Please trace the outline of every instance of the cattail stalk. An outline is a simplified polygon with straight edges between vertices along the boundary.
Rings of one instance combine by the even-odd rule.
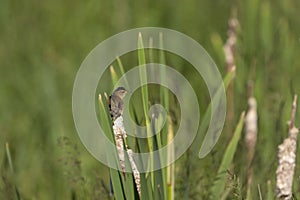
[[[133,174],[136,185],[136,189],[137,189],[139,195],[141,196],[141,195],[140,174],[133,158],[133,153],[131,149],[129,149],[126,143],[127,134],[126,133],[124,126],[123,120],[123,116],[121,115],[115,119],[113,127],[113,132],[114,132],[117,149],[120,164],[122,172],[123,172],[125,178],[125,153],[124,149],[126,150],[129,160]]]
[[[247,199],[251,199],[251,188],[253,176],[253,170],[251,166],[251,163],[253,159],[257,140],[257,131],[258,133],[257,122],[258,119],[257,114],[257,103],[255,98],[251,96],[248,100],[248,104],[249,108],[247,114],[245,118],[245,143],[247,150],[247,170],[248,168],[247,175],[248,175],[247,179]]]
[[[283,143],[278,146],[278,166],[276,172],[276,190],[278,199],[283,200],[288,200],[292,199],[292,191],[293,179],[296,162],[296,154],[297,140],[297,136],[299,132],[299,129],[295,127],[295,121],[296,107],[297,95],[295,95],[294,98],[292,106],[291,117],[289,123],[289,134],[288,138],[285,139]]]
[[[125,154],[124,147],[123,138],[126,138],[126,133],[124,129],[123,122],[123,117],[121,116],[114,121],[113,128],[114,135],[117,149],[119,159],[119,163],[124,176],[125,178],[125,169],[126,171],[125,162]]]
[[[227,72],[229,72],[236,68],[235,61],[234,56],[235,58],[235,52],[237,37],[237,29],[239,24],[237,19],[235,18],[230,18],[228,24],[228,29],[227,33],[228,37],[223,49],[225,55],[226,67]],[[228,124],[232,124],[232,123],[234,116],[234,100],[233,81],[228,87],[227,93],[228,101],[228,105],[227,118]],[[232,127],[228,127],[228,133],[232,132]]]
[[[136,185],[136,188],[138,192],[139,196],[141,196],[141,189],[140,178],[140,174],[137,168],[134,159],[133,161],[132,151],[131,149],[127,149],[127,153],[129,158],[129,161],[131,165],[131,167],[133,174]]]
[[[257,103],[255,98],[254,97],[250,97],[248,100],[249,109],[245,118],[245,141],[246,147],[248,151],[248,161],[251,162],[253,158],[254,153],[257,139],[257,129],[258,131],[257,124],[257,119],[258,121],[257,112]]]
[[[228,24],[228,33],[227,31],[228,38],[223,48],[225,56],[226,66],[226,68],[228,72],[232,70],[231,69],[235,67],[235,61],[234,59],[235,49],[237,38],[237,28],[239,24],[237,19],[235,18],[230,18]]]

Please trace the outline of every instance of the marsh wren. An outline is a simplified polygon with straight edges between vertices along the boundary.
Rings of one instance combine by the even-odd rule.
[[[123,111],[123,99],[127,93],[127,90],[123,87],[118,87],[112,94],[109,98],[109,103],[110,113],[113,121],[117,118],[122,115]]]

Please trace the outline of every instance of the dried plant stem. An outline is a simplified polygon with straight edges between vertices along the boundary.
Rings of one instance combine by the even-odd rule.
[[[133,161],[132,151],[131,149],[127,149],[127,152],[131,166],[131,168],[133,172],[134,179],[136,184],[136,188],[138,192],[139,196],[141,196],[141,191],[140,178],[140,174],[137,168],[134,159]]]
[[[124,129],[123,122],[123,117],[121,116],[114,121],[113,130],[116,144],[119,160],[120,166],[123,173],[125,179],[125,173],[126,169],[125,164],[125,156],[124,147],[123,138],[126,139],[126,133]]]
[[[276,172],[276,185],[277,197],[282,200],[290,200],[292,197],[292,191],[293,179],[296,162],[296,155],[297,137],[299,130],[299,129],[295,127],[295,119],[296,109],[297,95],[295,95],[294,98],[292,106],[291,117],[289,123],[289,134],[288,138],[286,138],[282,144],[278,146],[278,155],[279,163]]]
[[[235,48],[237,39],[237,33],[236,35],[238,24],[239,24],[237,19],[235,18],[230,18],[228,24],[228,30],[227,35],[228,33],[228,38],[225,45],[224,44],[223,50],[225,55],[226,67],[227,72],[229,72],[236,68],[234,56],[235,52]],[[227,121],[229,125],[233,123],[232,122],[234,117],[234,92],[233,83],[232,81],[228,87],[227,94],[228,101],[227,112]],[[228,127],[228,132],[232,133],[232,127]]]
[[[225,45],[223,49],[224,51],[226,63],[226,68],[228,72],[231,71],[232,68],[235,67],[235,62],[234,57],[235,49],[237,38],[237,33],[236,35],[238,24],[239,24],[237,19],[235,18],[230,18],[228,24],[228,30],[227,35],[228,33],[228,38]]]
[[[263,200],[261,192],[260,185],[258,183],[257,188],[258,186],[258,191],[260,199],[261,200]]]
[[[257,112],[257,103],[255,98],[254,97],[250,97],[248,100],[249,109],[245,118],[245,143],[248,151],[247,160],[251,163],[253,158],[256,144],[257,138],[257,129],[258,131],[257,124],[257,119],[258,121]]]
[[[140,196],[141,194],[140,175],[140,174],[136,166],[135,162],[133,158],[133,153],[131,149],[130,150],[126,144],[126,140],[127,136],[125,129],[124,128],[123,117],[122,115],[115,119],[113,127],[113,132],[114,132],[117,149],[120,164],[122,172],[123,172],[125,178],[125,169],[126,171],[125,162],[125,153],[124,149],[126,149],[126,150],[129,160],[133,174],[136,185],[136,188]]]
[[[253,170],[251,166],[251,163],[253,159],[254,155],[257,138],[257,129],[258,131],[257,124],[257,118],[258,120],[257,113],[257,103],[255,98],[251,96],[248,100],[248,104],[249,108],[247,114],[245,118],[245,143],[247,150],[247,176],[247,199],[249,199],[250,198],[252,181],[253,177]]]

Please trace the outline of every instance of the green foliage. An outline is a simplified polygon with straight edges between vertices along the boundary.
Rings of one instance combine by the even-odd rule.
[[[16,187],[23,199],[69,199],[84,196],[88,199],[113,199],[109,194],[109,180],[111,176],[116,199],[121,199],[126,195],[133,196],[134,184],[132,176],[128,174],[125,181],[118,171],[110,169],[100,163],[87,152],[77,136],[72,117],[72,87],[75,76],[80,64],[93,47],[110,36],[133,27],[152,26],[166,27],[180,31],[192,37],[204,47],[215,61],[221,72],[226,78],[223,46],[227,37],[227,23],[232,11],[236,14],[240,24],[235,58],[237,67],[234,82],[234,106],[235,114],[233,128],[238,122],[238,113],[246,109],[248,93],[247,89],[249,80],[254,82],[254,95],[257,99],[258,105],[259,123],[258,138],[253,163],[253,180],[251,190],[252,199],[259,199],[256,185],[260,184],[263,199],[275,199],[275,172],[277,164],[277,147],[286,135],[286,122],[289,118],[290,109],[293,93],[300,93],[300,56],[300,45],[299,41],[300,25],[299,11],[300,2],[296,0],[274,1],[267,0],[221,1],[190,0],[186,2],[157,1],[153,0],[127,2],[119,0],[98,2],[94,0],[79,2],[61,1],[55,0],[48,2],[2,0],[0,8],[0,96],[0,178],[0,199],[8,199],[16,194]],[[209,155],[203,159],[192,156],[193,148],[186,152],[175,164],[175,199],[208,199],[214,183],[220,164],[225,159],[226,145],[232,138],[232,133],[223,132],[217,145]],[[205,84],[189,63],[166,52],[141,50],[119,58],[113,65],[116,77],[112,80],[109,70],[100,82],[99,91],[102,95],[102,105],[99,101],[99,120],[104,126],[108,133],[112,133],[104,92],[108,92],[113,86],[113,82],[132,67],[149,61],[164,63],[175,68],[189,80],[193,88],[197,88],[201,114],[201,124],[207,124],[206,120],[209,116],[206,111],[210,102]],[[152,87],[143,87],[135,94],[136,106],[130,108],[131,115],[140,124],[146,124],[147,116],[143,111],[148,111],[149,102],[161,102],[171,114],[175,133],[178,126],[180,114],[176,100],[166,88]],[[235,150],[230,153],[233,157],[232,182],[220,191],[225,199],[240,197],[245,199],[247,176],[245,157],[246,149],[241,139]],[[165,168],[160,171],[141,175],[142,192],[145,199],[153,199],[161,194],[162,199],[168,197],[166,188],[159,194],[158,184],[166,185],[167,176]],[[163,146],[167,140],[168,127],[163,128],[161,138],[153,138],[152,143],[141,139],[128,138],[128,143],[134,150],[147,152],[149,145]],[[58,138],[69,138],[72,145],[66,146],[57,145]],[[299,179],[294,178],[294,197],[299,199]],[[82,177],[83,181],[73,182],[64,174],[68,172],[77,178]],[[297,159],[295,177],[300,177],[300,159]],[[9,157],[7,156],[6,143],[10,145]],[[299,108],[295,124],[299,126]],[[62,164],[79,161],[80,165]],[[159,91],[153,97],[151,89]],[[71,157],[66,155],[65,148],[70,152]],[[201,126],[199,131],[205,131],[205,126]],[[10,169],[13,163],[14,173]],[[159,42],[163,47],[163,39]]]
[[[242,113],[238,124],[232,138],[225,151],[220,165],[218,170],[215,182],[213,184],[211,192],[212,198],[210,199],[220,199],[225,189],[227,178],[227,174],[230,169],[230,166],[233,160],[233,158],[235,154],[239,140],[241,136],[243,126],[244,122],[244,113]]]

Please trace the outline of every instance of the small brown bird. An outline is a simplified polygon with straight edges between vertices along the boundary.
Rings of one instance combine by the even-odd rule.
[[[123,87],[118,87],[112,94],[109,98],[109,103],[110,113],[113,121],[117,118],[122,115],[123,111],[123,99],[127,93],[127,90]]]

